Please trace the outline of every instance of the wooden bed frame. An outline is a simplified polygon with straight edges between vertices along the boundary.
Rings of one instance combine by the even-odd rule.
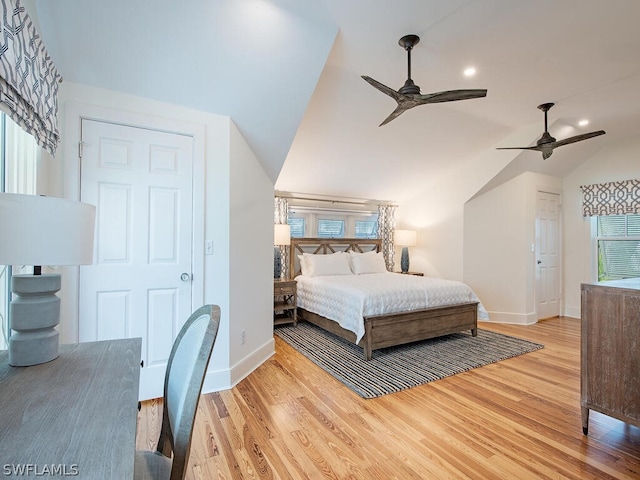
[[[371,360],[373,350],[441,336],[471,329],[473,337],[477,336],[477,328],[478,302],[464,303],[384,315],[364,316],[365,333],[358,345],[363,348],[365,360]],[[341,251],[346,252],[352,251],[359,252],[374,251],[379,252],[381,248],[381,239],[350,239],[292,238],[290,247],[289,270],[291,279],[300,274],[298,255],[305,253],[318,254],[329,254]],[[310,322],[355,344],[356,337],[354,333],[343,328],[336,322],[299,307],[298,318]]]

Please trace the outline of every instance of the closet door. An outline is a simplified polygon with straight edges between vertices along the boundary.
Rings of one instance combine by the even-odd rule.
[[[560,315],[560,195],[538,191],[537,196],[536,239],[536,287],[537,319],[554,317]]]
[[[80,268],[79,323],[79,338],[81,342],[119,338],[142,337],[142,366],[140,383],[140,399],[162,397],[166,365],[173,342],[181,326],[191,313],[193,208],[192,203],[193,137],[106,122],[82,119],[81,200],[97,206],[94,264]]]

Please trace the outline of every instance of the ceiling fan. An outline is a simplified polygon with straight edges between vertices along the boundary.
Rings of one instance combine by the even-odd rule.
[[[403,87],[396,91],[390,88],[368,76],[363,75],[362,78],[374,87],[394,99],[398,105],[394,111],[380,124],[381,127],[397,117],[405,111],[418,105],[447,102],[484,97],[486,97],[487,89],[456,90],[446,91],[421,95],[419,86],[415,85],[411,77],[411,51],[420,39],[418,35],[406,35],[401,38],[398,43],[407,51],[408,59],[408,77]]]
[[[543,159],[545,160],[551,156],[554,148],[573,143],[595,137],[607,133],[603,130],[601,130],[569,137],[558,141],[548,133],[547,111],[555,104],[553,103],[545,103],[536,107],[544,112],[544,118],[545,130],[541,137],[537,141],[535,146],[525,147],[497,147],[497,149],[519,149],[539,151],[542,152]]]

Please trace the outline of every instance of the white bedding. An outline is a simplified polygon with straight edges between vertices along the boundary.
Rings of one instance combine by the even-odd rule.
[[[430,307],[469,302],[479,302],[478,315],[480,319],[488,319],[488,313],[471,288],[465,284],[460,282],[429,277],[424,277],[387,272],[361,275],[297,276],[297,306],[335,321],[342,327],[355,333],[357,344],[364,334],[364,316],[402,312]]]

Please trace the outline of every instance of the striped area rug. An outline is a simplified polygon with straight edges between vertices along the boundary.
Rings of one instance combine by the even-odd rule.
[[[316,326],[303,321],[294,326],[290,324],[275,327],[275,334],[327,372],[343,383],[363,398],[374,398],[440,379],[492,363],[543,348],[543,345],[494,332],[478,329],[478,337],[472,337],[470,332],[463,332],[401,346],[382,349],[374,351],[372,360],[365,362],[362,349]]]

